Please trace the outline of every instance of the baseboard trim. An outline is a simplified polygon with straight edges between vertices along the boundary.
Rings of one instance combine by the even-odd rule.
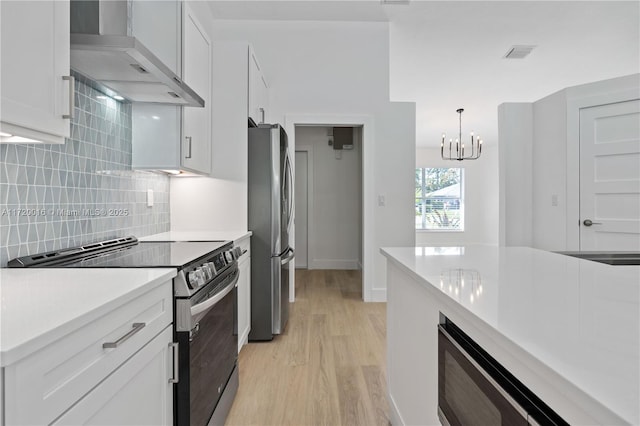
[[[389,406],[389,421],[392,426],[404,426],[405,424],[393,397],[391,394],[388,394]]]
[[[238,336],[238,345],[239,343],[238,349],[238,353],[240,353],[241,348],[248,343],[248,336],[250,332],[250,327],[247,327],[245,332],[243,332],[241,336]]]
[[[326,269],[349,270],[356,270],[361,269],[359,265],[357,260],[327,259],[315,259],[309,263],[309,269]]]
[[[387,300],[387,289],[379,289],[381,288],[375,289],[375,288],[370,290],[369,294],[370,296],[369,300],[364,300],[367,302],[386,302]]]

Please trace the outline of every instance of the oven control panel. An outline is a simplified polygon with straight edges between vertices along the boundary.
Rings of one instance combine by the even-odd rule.
[[[215,268],[215,270],[219,272],[220,271],[227,265],[226,256],[227,252],[222,252],[224,253],[220,253],[215,256],[212,263]]]
[[[223,271],[229,265],[237,259],[233,250],[226,251],[220,252],[208,258],[198,266],[192,267],[186,274],[187,281],[189,288],[193,290],[197,289],[210,281]]]

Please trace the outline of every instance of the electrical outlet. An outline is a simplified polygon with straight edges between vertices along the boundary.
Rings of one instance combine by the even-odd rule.
[[[558,195],[556,194],[552,194],[551,199],[551,206],[556,207],[558,206]]]
[[[154,193],[153,189],[148,189],[147,192],[147,207],[153,207],[154,203]]]

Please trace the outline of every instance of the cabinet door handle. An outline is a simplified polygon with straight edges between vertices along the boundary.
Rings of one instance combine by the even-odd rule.
[[[168,346],[172,349],[173,355],[173,377],[169,379],[169,383],[179,383],[179,342],[171,342]]]
[[[68,103],[69,109],[69,114],[63,114],[62,117],[64,119],[74,119],[75,99],[75,78],[72,76],[62,76],[62,80],[69,81],[69,99]]]
[[[265,123],[265,109],[261,107],[260,109],[259,107],[259,110],[261,114],[261,122],[259,123]]]
[[[103,343],[103,349],[116,348],[125,341],[132,337],[135,334],[142,330],[146,325],[146,323],[134,323],[131,330],[114,342],[107,342]]]
[[[186,136],[185,138],[188,142],[188,155],[185,156],[186,159],[190,159],[192,156],[192,137],[190,136]]]

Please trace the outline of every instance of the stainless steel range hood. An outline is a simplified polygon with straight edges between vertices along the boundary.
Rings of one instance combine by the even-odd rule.
[[[167,66],[132,35],[131,0],[71,0],[71,68],[81,74],[97,83],[96,86],[111,95],[117,94],[132,102],[139,102],[204,107],[204,100]]]

